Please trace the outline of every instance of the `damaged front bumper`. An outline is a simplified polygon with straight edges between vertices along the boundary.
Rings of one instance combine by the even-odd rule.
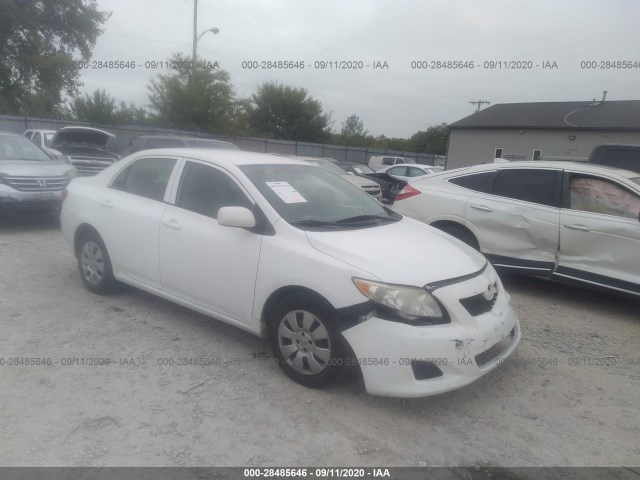
[[[446,307],[451,322],[439,325],[416,326],[379,318],[375,313],[368,319],[342,332],[355,354],[353,362],[360,366],[368,394],[402,397],[417,397],[437,394],[458,388],[471,383],[495,368],[514,351],[521,338],[521,333],[517,317],[510,304],[509,298],[494,270],[489,267],[479,275],[467,280],[439,288],[431,293]],[[497,289],[496,298],[484,307],[478,302],[469,301],[477,298],[481,299],[490,284]]]

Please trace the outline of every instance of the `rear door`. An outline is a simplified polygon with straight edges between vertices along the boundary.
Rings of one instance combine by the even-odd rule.
[[[515,269],[537,274],[548,274],[554,269],[558,249],[561,181],[562,173],[560,169],[511,168],[499,170],[494,180],[489,194],[480,192],[470,197],[467,203],[465,217],[468,226],[475,234],[479,242],[481,250],[496,266]]]
[[[580,280],[624,291],[640,294],[640,195],[638,191],[611,178],[597,175],[566,171],[564,184],[566,193],[563,199],[563,208],[560,214],[560,245],[557,275]]]
[[[144,157],[134,161],[117,176],[109,187],[100,193],[96,222],[100,227],[100,233],[108,249],[114,269],[120,274],[155,288],[161,288],[158,252],[158,234],[161,217],[166,207],[164,202],[166,191],[174,172],[177,162],[176,158],[163,157],[159,158]]]

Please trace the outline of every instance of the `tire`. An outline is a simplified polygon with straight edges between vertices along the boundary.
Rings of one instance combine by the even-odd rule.
[[[451,225],[445,225],[443,226],[437,226],[436,228],[454,237],[475,249],[475,250],[480,251],[479,245],[478,241],[471,231],[466,228],[461,226]]]
[[[310,295],[300,294],[292,294],[283,299],[272,311],[269,320],[269,335],[272,348],[280,366],[286,375],[296,382],[306,387],[315,388],[327,385],[336,380],[342,372],[341,364],[343,347],[341,338],[335,323],[335,312],[329,305]]]
[[[94,293],[103,295],[113,292],[117,288],[117,283],[114,277],[109,255],[104,243],[98,234],[93,231],[88,231],[82,235],[79,241],[78,256],[78,266],[81,278],[86,288]]]

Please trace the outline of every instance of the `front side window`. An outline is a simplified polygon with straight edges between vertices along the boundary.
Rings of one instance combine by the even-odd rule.
[[[570,207],[571,209],[635,219],[639,219],[640,211],[640,197],[620,186],[610,181],[601,178],[572,174],[570,180]]]
[[[220,208],[227,206],[241,206],[252,209],[252,204],[242,190],[229,175],[216,168],[194,162],[187,162],[183,171],[178,191],[176,202],[176,206],[216,219]]]
[[[126,192],[155,200],[162,201],[167,187],[168,182],[176,162],[176,159],[164,158],[142,158],[134,162],[122,171],[114,181],[111,186],[112,188]]]
[[[560,171],[552,170],[522,169],[511,169],[500,172],[494,182],[492,194],[500,196],[549,206],[558,206],[557,193],[557,183],[560,177]]]
[[[40,146],[41,144],[41,136],[40,132],[36,132],[32,138],[32,140],[36,145]]]
[[[388,157],[383,157],[382,164],[385,165],[394,165],[394,158]]]

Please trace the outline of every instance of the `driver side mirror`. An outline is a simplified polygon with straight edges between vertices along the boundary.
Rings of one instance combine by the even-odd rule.
[[[223,226],[239,228],[253,228],[256,224],[256,220],[254,215],[247,207],[233,206],[227,206],[219,209],[217,216],[218,223]]]

